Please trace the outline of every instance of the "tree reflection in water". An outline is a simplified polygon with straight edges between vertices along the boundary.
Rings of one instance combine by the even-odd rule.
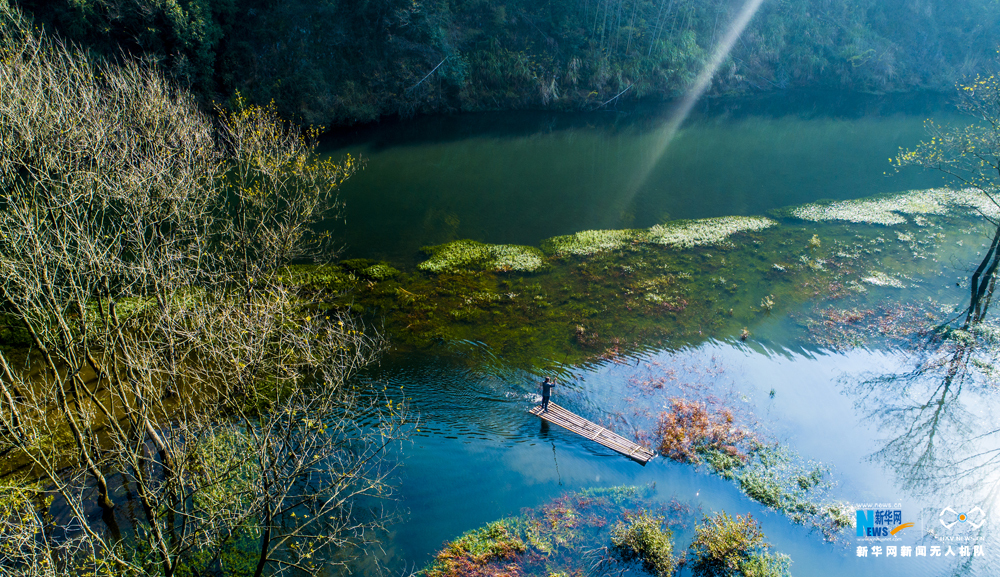
[[[977,211],[995,228],[988,250],[971,275],[968,306],[956,316],[943,322],[917,349],[914,369],[906,373],[880,376],[859,385],[859,402],[888,434],[888,443],[872,456],[894,470],[903,485],[918,494],[961,494],[964,501],[993,499],[1000,484],[1000,431],[991,417],[998,380],[996,370],[1000,327],[986,320],[995,287],[1000,254],[1000,145],[1000,75],[974,77],[959,85],[957,104],[958,110],[978,122],[966,127],[942,126],[928,119],[925,125],[930,138],[911,150],[901,150],[894,161],[897,167],[916,166],[939,171],[960,186],[983,195],[984,201]]]
[[[993,296],[999,252],[1000,229],[998,225],[991,247],[971,277],[969,305],[915,343],[908,365],[914,367],[906,372],[884,374],[863,381],[853,389],[858,405],[885,436],[885,444],[871,456],[892,470],[898,478],[898,486],[918,496],[962,497],[963,502],[988,502],[994,499],[1000,486],[1000,428],[992,417],[1000,374],[996,369],[1000,358],[1000,325],[987,320],[986,316]]]

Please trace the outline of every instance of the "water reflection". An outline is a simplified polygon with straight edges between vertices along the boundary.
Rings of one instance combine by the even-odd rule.
[[[997,364],[1000,359],[1000,330],[987,316],[995,285],[993,274],[998,264],[997,248],[1000,232],[998,227],[991,246],[970,278],[970,296],[967,306],[913,345],[911,368],[904,372],[883,374],[866,380],[857,386],[858,404],[886,435],[884,445],[871,457],[893,469],[900,486],[918,495],[961,496],[983,502],[994,502],[1000,487],[1000,429],[995,425],[993,396],[997,393]]]
[[[948,492],[959,493],[971,490],[995,492],[995,478],[1000,466],[1000,440],[990,418],[989,405],[981,397],[983,392],[994,387],[979,369],[980,364],[997,360],[986,349],[966,342],[956,342],[957,336],[948,340],[935,335],[925,351],[920,352],[915,368],[905,373],[882,375],[863,382],[856,391],[859,396],[858,404],[865,409],[869,418],[878,425],[888,440],[872,457],[889,466],[897,475],[901,487],[922,494]]]
[[[536,245],[541,239],[588,229],[648,227],[668,219],[761,214],[775,208],[823,198],[852,198],[877,193],[929,187],[940,183],[938,176],[916,170],[885,179],[886,159],[903,146],[912,146],[924,135],[922,121],[931,112],[940,117],[945,102],[919,107],[912,115],[898,102],[888,105],[886,117],[868,117],[864,98],[839,94],[804,100],[799,107],[789,106],[789,95],[769,101],[712,102],[686,122],[662,157],[649,162],[649,151],[656,148],[668,107],[647,108],[623,114],[586,115],[533,113],[496,115],[465,115],[369,128],[353,137],[331,139],[329,151],[335,158],[347,152],[368,158],[367,168],[342,186],[346,223],[330,223],[347,247],[347,257],[385,258],[407,266],[419,259],[419,247],[465,238],[494,243]],[[823,102],[853,100],[855,105],[841,115],[820,115],[816,110],[830,110]],[[649,175],[631,188],[637,174]]]
[[[489,365],[502,363],[491,354],[470,352],[469,346],[453,343],[448,354],[391,356],[367,377],[409,400],[410,409],[421,415],[418,434],[404,451],[400,482],[401,507],[412,511],[409,520],[395,528],[385,561],[394,573],[404,567],[422,567],[443,544],[463,532],[540,505],[563,493],[583,488],[655,482],[665,498],[678,498],[709,511],[750,512],[762,521],[775,549],[792,555],[795,575],[871,574],[874,563],[856,559],[851,549],[823,543],[822,537],[745,497],[736,484],[692,467],[657,458],[644,468],[555,426],[546,426],[525,411],[535,402],[537,375]],[[895,412],[875,416],[877,423],[898,423],[900,435],[868,425],[876,408],[918,407],[942,398],[941,377],[948,371],[948,362],[939,365],[936,384],[927,377],[910,383],[869,384],[863,404],[866,414],[854,414],[852,397],[843,394],[842,378],[881,364],[893,375],[915,374],[903,353],[860,349],[840,354],[761,353],[740,345],[711,341],[680,351],[649,351],[641,360],[567,369],[557,393],[559,403],[590,419],[607,423],[623,434],[647,425],[649,416],[671,395],[718,398],[749,418],[756,415],[760,428],[804,457],[831,466],[832,497],[852,502],[902,500],[905,511],[926,514],[916,528],[933,532],[939,511],[947,504],[959,509],[979,498],[972,480],[962,486],[949,486],[943,477],[909,490],[888,478],[882,462],[865,462],[865,456],[882,449],[887,439],[902,436],[904,425]],[[975,437],[990,430],[983,418],[991,414],[988,388],[959,381],[957,372],[944,397],[946,420],[978,430],[957,430],[939,425],[933,443],[936,457],[953,458],[953,467],[963,467],[960,456],[941,451],[961,440],[970,451],[997,439]],[[993,559],[976,559],[972,567],[945,559],[880,567],[880,575],[991,574]],[[473,354],[485,364],[469,367],[466,354]],[[898,461],[905,466],[905,447]],[[933,477],[933,466],[923,474]],[[993,484],[987,473],[983,483]]]

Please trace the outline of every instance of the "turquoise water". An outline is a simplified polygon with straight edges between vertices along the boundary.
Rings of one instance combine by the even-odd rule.
[[[893,545],[957,547],[967,526],[946,528],[938,522],[945,507],[966,511],[980,505],[989,520],[976,535],[986,554],[982,557],[858,558],[857,546],[871,546],[848,531],[835,543],[748,498],[736,485],[703,469],[658,458],[643,467],[554,426],[548,427],[526,412],[538,399],[535,385],[542,376],[511,366],[486,342],[443,342],[421,352],[391,352],[361,378],[399,392],[419,419],[418,430],[399,454],[398,507],[405,519],[392,527],[378,560],[390,574],[424,567],[445,542],[484,524],[542,504],[564,492],[599,486],[656,483],[658,499],[676,498],[708,512],[753,513],[776,551],[791,555],[794,575],[992,575],[1000,572],[1000,547],[992,511],[1000,473],[991,460],[1000,443],[993,431],[996,392],[990,377],[948,385],[925,364],[942,356],[920,351],[921,336],[899,341],[870,340],[856,347],[833,347],[803,329],[803,319],[816,314],[818,302],[805,302],[773,315],[757,315],[747,342],[705,329],[705,339],[681,348],[653,348],[589,366],[560,365],[556,402],[590,419],[607,422],[628,437],[675,396],[720,399],[763,435],[794,452],[802,462],[818,462],[829,468],[825,498],[854,504],[893,503],[913,525]],[[542,238],[594,228],[646,227],[669,219],[764,213],[775,208],[827,198],[842,199],[940,185],[939,175],[914,171],[887,177],[889,156],[921,139],[923,118],[954,119],[943,102],[799,97],[793,102],[716,103],[695,115],[638,186],[631,186],[666,112],[651,110],[583,115],[516,114],[460,116],[381,126],[329,143],[331,154],[350,152],[368,158],[368,168],[343,187],[346,256],[387,259],[406,269],[421,259],[418,247],[460,238],[536,245]],[[963,302],[968,271],[984,231],[963,224],[963,231],[946,231],[930,260],[914,255],[912,263],[893,255],[878,263],[910,276],[905,288],[873,288],[850,303],[857,308],[932,302],[928,309],[939,316]],[[635,385],[664,375],[670,383],[660,391]],[[691,536],[681,533],[676,547],[683,550]]]
[[[563,492],[598,486],[655,483],[661,499],[673,498],[699,506],[703,512],[751,513],[759,521],[774,549],[792,556],[794,575],[842,575],[849,571],[859,575],[945,575],[957,570],[955,559],[857,559],[853,535],[837,543],[826,543],[821,535],[745,497],[733,484],[693,467],[658,458],[643,467],[556,427],[545,427],[524,411],[532,405],[531,380],[444,369],[440,364],[408,359],[384,367],[383,376],[392,383],[402,383],[413,396],[412,407],[421,414],[421,431],[406,449],[399,487],[402,506],[410,516],[393,531],[387,562],[390,567],[423,566],[446,540],[496,519],[517,514],[521,508],[537,506]],[[726,343],[713,342],[691,350],[659,353],[642,359],[640,363],[715,365],[726,372],[720,384],[754,412],[776,438],[802,455],[830,466],[836,486],[830,490],[835,497],[858,503],[900,503],[906,519],[917,524],[898,544],[931,544],[922,534],[936,526],[937,513],[944,507],[994,502],[988,495],[971,491],[954,495],[943,489],[924,495],[901,489],[893,471],[870,458],[886,441],[878,422],[866,417],[866,405],[856,406],[859,397],[845,393],[844,380],[875,369],[903,369],[907,359],[884,352],[870,351],[815,356],[764,354]],[[598,421],[607,405],[602,401],[641,367],[630,364],[577,372],[557,398],[561,405]],[[959,574],[990,575],[997,571],[996,552],[999,545],[995,532],[987,533],[986,555]],[[960,444],[964,437],[944,435],[944,444]],[[995,474],[981,484],[985,493],[996,482]],[[972,406],[982,399],[968,398]]]

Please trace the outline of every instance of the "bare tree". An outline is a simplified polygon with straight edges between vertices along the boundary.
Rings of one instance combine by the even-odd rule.
[[[13,511],[0,526],[0,564],[24,575],[50,575],[72,570],[103,574],[275,574],[287,570],[316,571],[332,550],[364,542],[384,518],[378,510],[360,511],[359,503],[388,496],[391,467],[382,457],[406,424],[403,408],[361,396],[344,384],[352,374],[376,358],[382,340],[346,315],[315,308],[307,295],[282,282],[284,266],[324,248],[323,237],[312,234],[312,225],[337,209],[336,188],[359,167],[351,157],[338,163],[316,157],[314,129],[303,133],[265,108],[240,104],[215,122],[198,110],[189,95],[170,86],[154,68],[133,62],[118,66],[97,62],[36,30],[4,1],[0,6],[0,288],[4,308],[22,323],[33,344],[26,362],[16,362],[0,351],[0,447],[37,482],[0,487],[0,506]]]
[[[940,171],[955,182],[981,195],[986,201],[987,210],[981,210],[982,217],[993,226],[992,240],[986,253],[970,276],[970,302],[964,313],[963,328],[967,328],[983,319],[988,310],[1000,261],[1000,198],[996,197],[1000,181],[1000,78],[990,76],[976,78],[958,88],[958,108],[964,114],[977,119],[977,123],[965,126],[943,126],[929,119],[925,124],[929,138],[910,151],[902,149],[894,160],[897,168],[905,166],[920,166]]]
[[[977,119],[978,123],[966,126],[942,126],[928,119],[926,126],[929,138],[912,150],[901,150],[895,159],[896,167],[917,166],[941,171],[959,185],[982,197],[980,213],[989,226],[991,240],[981,260],[970,267],[968,304],[955,315],[943,320],[924,342],[917,343],[914,366],[909,371],[878,376],[858,385],[859,403],[887,435],[886,443],[872,457],[893,469],[905,487],[918,492],[964,494],[986,498],[1000,489],[995,477],[1000,465],[1000,430],[991,425],[992,420],[976,414],[982,407],[970,410],[979,394],[992,394],[1000,377],[996,372],[998,331],[987,319],[995,288],[1000,256],[1000,202],[996,192],[1000,183],[1000,79],[991,76],[976,78],[958,88],[958,107],[963,113]]]

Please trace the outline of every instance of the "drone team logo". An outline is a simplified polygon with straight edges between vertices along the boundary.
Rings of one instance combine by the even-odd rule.
[[[899,533],[916,525],[911,522],[904,522],[902,506],[898,503],[867,503],[855,505],[858,542],[854,554],[865,563],[895,563],[930,562],[934,558],[944,560],[950,557],[964,561],[987,556],[988,545],[981,531],[975,531],[984,527],[989,517],[986,511],[977,506],[970,508],[966,505],[947,506],[939,510],[937,518],[944,530],[934,531],[931,526],[935,508],[921,509],[919,532],[910,531],[905,534],[915,540],[914,544],[905,543]]]
[[[946,507],[942,509],[939,515],[939,521],[945,529],[950,529],[959,524],[966,524],[974,530],[981,528],[986,521],[986,514],[984,510],[977,506],[966,512],[960,512],[950,507]]]

